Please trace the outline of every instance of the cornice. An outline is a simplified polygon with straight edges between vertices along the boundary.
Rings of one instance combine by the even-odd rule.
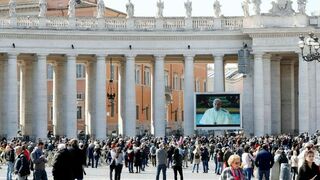
[[[320,33],[320,29],[316,29],[313,27],[306,27],[304,28],[261,28],[245,29],[244,28],[243,33],[247,34],[252,38],[269,38],[288,37],[298,37],[300,33],[307,34],[310,32],[315,32],[313,33],[318,34]]]

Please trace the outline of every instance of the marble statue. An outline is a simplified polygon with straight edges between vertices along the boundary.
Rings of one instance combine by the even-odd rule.
[[[260,1],[262,0],[252,0],[253,6],[253,8],[255,15],[260,15],[261,11],[260,7],[262,2]]]
[[[306,14],[306,8],[307,0],[297,0],[298,8],[298,12],[301,14]]]
[[[278,2],[272,1],[272,7],[269,11],[272,15],[277,16],[289,16],[294,15],[295,12],[292,7],[292,1],[290,0],[278,0],[276,1]]]
[[[187,18],[191,18],[192,14],[192,2],[189,0],[187,0],[184,4],[186,11],[186,16]]]
[[[242,3],[242,7],[244,15],[244,17],[246,17],[250,16],[249,9],[250,0],[243,0]]]
[[[39,15],[37,16],[41,17],[45,17],[47,10],[47,1],[45,0],[39,0],[39,9],[40,7]]]
[[[134,15],[134,6],[131,1],[132,0],[129,0],[127,4],[126,3],[126,8],[127,16],[128,18],[132,18]]]
[[[68,16],[71,18],[75,17],[75,7],[76,1],[74,0],[69,0],[68,7]]]
[[[162,18],[163,16],[164,2],[162,0],[158,0],[157,5],[157,16],[158,18]]]
[[[103,18],[105,14],[105,7],[104,0],[98,0],[97,5],[97,18]]]
[[[16,0],[10,0],[9,3],[9,16],[11,17],[15,17],[16,15]]]
[[[221,11],[221,5],[219,1],[220,0],[215,0],[214,4],[213,5],[214,10],[214,14],[216,18],[220,17]]]

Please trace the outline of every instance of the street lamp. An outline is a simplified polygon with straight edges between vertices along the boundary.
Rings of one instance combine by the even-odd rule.
[[[113,81],[112,72],[112,57],[110,60],[110,78],[109,83],[107,89],[107,97],[110,103],[112,104],[114,103],[116,94],[115,93]]]
[[[298,43],[301,50],[301,54],[304,60],[308,62],[315,61],[316,59],[319,63],[320,61],[320,53],[318,52],[320,45],[318,39],[313,33],[309,33],[309,37],[305,38],[301,33],[299,36],[300,40],[299,43]],[[304,48],[310,49],[309,50],[308,54],[305,55],[304,52]]]

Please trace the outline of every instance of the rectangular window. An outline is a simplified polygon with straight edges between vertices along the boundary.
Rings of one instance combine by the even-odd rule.
[[[85,78],[85,65],[83,64],[77,64],[76,67],[76,78]]]
[[[51,64],[47,64],[47,78],[48,80],[52,80],[53,78],[53,66]]]
[[[139,107],[140,106],[136,105],[136,119],[139,120]]]
[[[178,119],[178,111],[176,111],[178,110],[174,111],[175,121],[176,123]]]
[[[150,120],[148,118],[149,111],[149,109],[148,105],[145,109],[146,116],[146,120]]]
[[[165,86],[168,87],[169,87],[169,72],[167,71],[165,71]]]
[[[84,93],[80,92],[82,93],[77,93],[77,100],[82,101],[84,100]]]
[[[136,65],[135,74],[135,80],[136,84],[140,84],[141,82],[141,69],[140,65]]]
[[[112,63],[111,68],[110,72],[111,70],[111,75],[110,79],[115,80],[115,65],[113,64]]]
[[[207,82],[205,80],[203,86],[204,92],[207,92]]]
[[[184,78],[182,76],[181,81],[181,90],[184,90]]]
[[[144,85],[149,86],[150,86],[150,68],[149,67],[145,67],[144,70]]]
[[[173,89],[178,90],[179,88],[178,80],[178,76],[175,72],[173,82]]]
[[[115,112],[114,103],[111,103],[111,117],[114,117]]]
[[[50,119],[53,120],[53,107],[50,107]]]
[[[82,107],[81,106],[77,106],[77,119],[82,119]]]
[[[182,119],[181,117],[182,121],[184,121],[184,111],[181,111],[181,115]]]

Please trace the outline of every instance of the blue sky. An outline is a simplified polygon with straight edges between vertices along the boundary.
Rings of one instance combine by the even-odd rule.
[[[155,16],[156,12],[156,0],[131,0],[135,7],[135,16]],[[184,2],[187,0],[164,0],[164,16],[185,16]],[[213,4],[214,0],[192,0],[193,6],[193,16],[213,16]],[[226,16],[239,16],[243,15],[242,13],[241,4],[242,0],[219,0],[222,5],[222,14]],[[106,6],[120,11],[125,12],[125,5],[129,0],[105,0]],[[307,8],[307,12],[310,16],[310,13],[315,11],[320,12],[320,0],[308,0]],[[262,4],[261,9],[263,13],[268,11],[271,7],[272,0],[262,0]],[[296,0],[292,0],[293,2],[293,7],[296,11],[297,7]]]

